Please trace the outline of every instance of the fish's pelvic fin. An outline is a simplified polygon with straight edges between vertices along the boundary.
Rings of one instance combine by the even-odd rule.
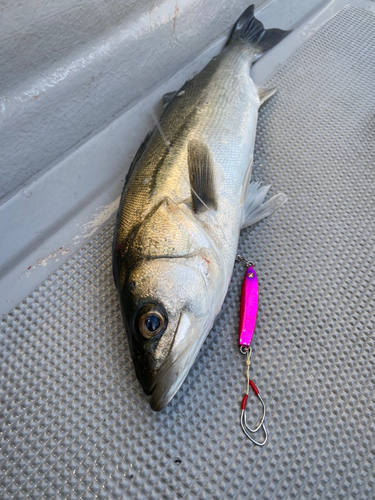
[[[257,88],[260,101],[260,106],[276,93],[277,89],[276,85],[275,87],[271,88],[267,88],[261,87]]]
[[[189,177],[192,199],[195,213],[199,213],[207,209],[217,209],[217,202],[215,190],[213,161],[208,146],[202,142],[194,139],[188,142],[188,163]]]
[[[239,18],[234,26],[229,39],[227,45],[240,40],[248,42],[256,47],[258,56],[269,50],[291,32],[278,29],[265,29],[262,23],[254,17],[254,5],[250,5]]]
[[[284,193],[280,193],[274,196],[264,203],[263,202],[269,190],[270,186],[261,186],[261,184],[257,182],[252,182],[249,187],[243,210],[241,229],[249,226],[257,222],[270,215],[287,201],[287,197]]]

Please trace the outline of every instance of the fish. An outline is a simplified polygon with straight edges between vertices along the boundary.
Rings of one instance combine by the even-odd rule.
[[[265,29],[262,23],[254,17],[254,6],[250,5],[239,17],[224,48],[204,69],[181,88],[164,96],[164,109],[159,121],[141,144],[129,168],[121,198],[115,226],[112,251],[113,273],[129,347],[136,375],[154,411],[162,410],[171,400],[182,385],[221,309],[228,289],[236,257],[240,230],[270,215],[286,201],[286,194],[280,193],[265,201],[269,187],[250,182],[257,120],[259,108],[277,89],[257,88],[250,76],[250,67],[254,61],[284,38],[290,32],[277,29]]]

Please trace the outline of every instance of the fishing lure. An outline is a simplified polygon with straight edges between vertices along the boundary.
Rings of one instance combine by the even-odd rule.
[[[239,254],[236,259],[245,262],[247,268],[242,285],[239,330],[239,340],[240,352],[246,356],[246,392],[242,400],[240,421],[242,430],[249,439],[256,445],[263,446],[266,444],[268,437],[267,430],[265,425],[266,407],[257,387],[254,382],[250,379],[250,361],[252,349],[250,345],[255,328],[258,308],[258,281],[253,262],[249,261]],[[249,394],[249,386],[251,388],[262,404],[262,415],[259,423],[254,429],[249,426],[247,422],[246,411],[246,406]],[[256,440],[252,435],[262,428],[264,433],[264,437],[263,441]]]

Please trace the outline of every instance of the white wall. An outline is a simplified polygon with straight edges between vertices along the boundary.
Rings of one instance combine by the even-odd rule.
[[[4,0],[0,6],[0,203],[44,173],[93,134],[104,127],[134,102],[144,96],[160,82],[168,78],[217,38],[231,28],[235,20],[248,5],[250,0],[145,0],[141,2],[134,0],[18,0]],[[257,7],[267,0],[255,0]]]

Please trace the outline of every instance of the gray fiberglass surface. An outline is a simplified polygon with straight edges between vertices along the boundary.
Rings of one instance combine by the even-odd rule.
[[[224,306],[183,386],[167,408],[157,415],[151,410],[133,373],[111,272],[111,249],[113,224],[109,224],[1,320],[1,498],[245,498],[253,499],[300,498],[374,498],[374,347],[374,153],[375,16],[363,10],[346,6],[305,43],[266,83],[280,87],[276,96],[264,105],[260,113],[255,150],[254,179],[272,184],[272,192],[284,191],[290,201],[272,217],[243,232],[238,250],[255,261],[260,285],[260,308],[253,342],[252,375],[268,405],[269,443],[260,449],[245,440],[239,425],[239,412],[244,386],[244,358],[238,353],[237,336],[240,288],[244,267],[237,263]],[[250,398],[252,409],[257,400]]]

